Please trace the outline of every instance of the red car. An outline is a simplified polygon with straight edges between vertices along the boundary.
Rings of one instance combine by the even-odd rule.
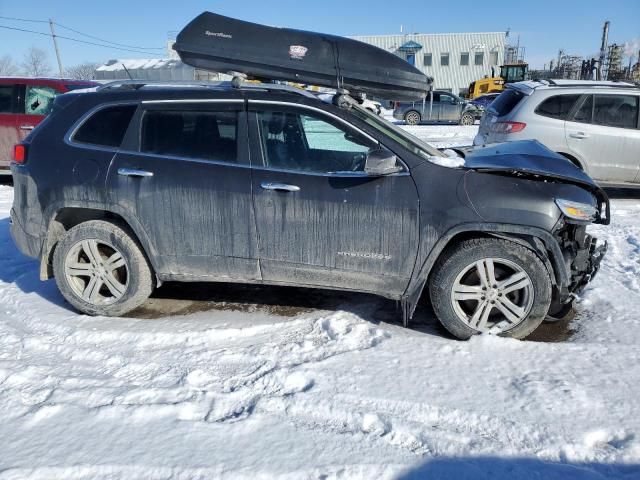
[[[9,164],[12,157],[13,145],[23,140],[45,117],[51,110],[55,96],[73,90],[98,86],[96,82],[64,79],[39,78],[0,77],[0,174],[10,174]]]

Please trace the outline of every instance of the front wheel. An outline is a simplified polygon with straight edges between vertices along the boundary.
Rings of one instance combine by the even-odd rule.
[[[149,296],[153,289],[153,278],[150,266],[137,241],[123,228],[111,222],[95,220],[80,224],[70,229],[56,247],[54,254],[54,274],[58,288],[67,301],[80,311],[90,315],[121,316],[141,305]]]
[[[532,333],[544,321],[551,302],[552,287],[549,272],[534,252],[518,244],[506,240],[486,238],[465,241],[445,252],[434,269],[429,288],[433,307],[440,321],[449,332],[461,339],[467,339],[476,334],[489,332],[508,337],[522,339]]]
[[[417,125],[420,123],[421,119],[420,113],[416,111],[410,111],[406,113],[404,117],[405,121],[408,125]]]

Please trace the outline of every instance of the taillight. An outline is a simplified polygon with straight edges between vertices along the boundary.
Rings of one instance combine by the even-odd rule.
[[[26,163],[27,155],[27,149],[26,145],[22,144],[17,144],[15,145],[14,146],[13,157],[13,161],[18,164],[24,164]]]
[[[505,122],[496,122],[491,125],[491,130],[495,133],[505,134],[516,133],[522,131],[526,127],[526,123],[518,122],[507,121]]]

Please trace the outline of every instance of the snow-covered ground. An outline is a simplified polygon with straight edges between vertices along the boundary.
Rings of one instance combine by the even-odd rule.
[[[427,306],[419,309],[414,329],[404,329],[397,323],[392,303],[371,296],[269,288],[210,286],[216,299],[174,315],[148,315],[146,311],[128,319],[91,318],[74,313],[65,305],[53,281],[39,282],[37,263],[19,254],[10,239],[8,217],[14,189],[0,185],[0,480],[15,479],[161,479],[222,478],[347,479],[519,479],[524,478],[569,479],[640,478],[640,203],[637,198],[613,200],[613,225],[592,230],[610,241],[610,251],[599,276],[585,292],[566,338],[555,344],[481,336],[464,343],[450,339],[437,324]],[[170,290],[163,295],[184,298],[185,290]],[[151,299],[148,310],[167,300]]]

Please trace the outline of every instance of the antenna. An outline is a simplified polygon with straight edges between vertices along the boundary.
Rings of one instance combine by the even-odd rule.
[[[125,63],[121,63],[122,66],[130,80],[133,80],[133,78],[130,73],[129,71],[124,64]]]

